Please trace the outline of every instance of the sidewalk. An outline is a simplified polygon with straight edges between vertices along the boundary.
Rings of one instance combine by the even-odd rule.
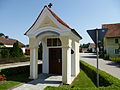
[[[101,59],[99,59],[99,69],[100,69],[112,75],[113,76],[118,78],[119,80],[120,78],[120,64],[114,62]],[[96,61],[96,55],[89,53],[80,53],[80,60],[82,60],[90,64],[91,65],[92,65],[96,67],[97,66]]]
[[[30,61],[26,61],[28,62],[21,62],[15,63],[3,64],[0,65],[0,69],[11,68],[12,67],[16,67],[23,66],[30,65]],[[43,62],[40,60],[38,60],[38,64],[41,64]]]
[[[11,90],[43,90],[45,87],[50,86],[54,86],[58,87],[62,81],[62,76],[51,74],[42,74],[44,73],[40,74],[38,79],[36,80],[32,80],[34,81],[29,82],[18,87]]]

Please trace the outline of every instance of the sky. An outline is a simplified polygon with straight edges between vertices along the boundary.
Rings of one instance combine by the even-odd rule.
[[[120,0],[0,0],[0,33],[3,33],[11,38],[16,39],[25,44],[28,44],[29,42],[29,41],[28,37],[23,34],[30,28],[30,27],[34,22],[45,5],[47,5],[50,3],[54,4],[53,5],[51,9],[54,12],[66,23],[72,28],[76,30],[82,37],[84,39],[80,40],[81,45],[82,44],[85,43],[89,43],[93,42],[87,33],[86,30],[89,30],[102,27],[102,24],[109,24],[116,23],[120,23]]]

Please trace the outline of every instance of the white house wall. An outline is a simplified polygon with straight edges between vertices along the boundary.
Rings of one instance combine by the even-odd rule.
[[[75,76],[75,45],[74,39],[72,42],[72,49],[74,52],[72,55],[71,53],[71,75],[74,76]]]

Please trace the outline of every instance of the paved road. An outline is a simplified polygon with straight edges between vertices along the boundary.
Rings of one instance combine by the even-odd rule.
[[[118,64],[114,62],[101,59],[99,59],[99,69],[100,69],[118,78],[119,80],[120,78],[120,64]],[[96,67],[96,55],[95,55],[91,53],[80,53],[80,60],[82,60]]]
[[[30,65],[30,64],[29,60],[28,62],[21,62],[15,63],[3,64],[0,65],[0,69],[8,68],[12,67],[16,67],[23,66]],[[38,64],[41,64],[43,62],[40,60],[39,59]]]

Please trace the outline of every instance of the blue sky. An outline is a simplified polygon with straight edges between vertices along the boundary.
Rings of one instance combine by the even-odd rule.
[[[23,34],[28,30],[28,29],[34,22],[42,9],[43,9],[44,5],[48,5],[50,2],[53,3],[53,7],[51,9],[65,22],[71,27],[75,29],[83,38],[83,39],[79,42],[84,43],[92,42],[91,38],[88,35],[86,31],[86,30],[98,28],[101,28],[102,23],[103,24],[120,23],[120,0],[0,0],[0,32],[3,33],[11,38],[17,39],[25,44],[28,44],[28,37]]]

